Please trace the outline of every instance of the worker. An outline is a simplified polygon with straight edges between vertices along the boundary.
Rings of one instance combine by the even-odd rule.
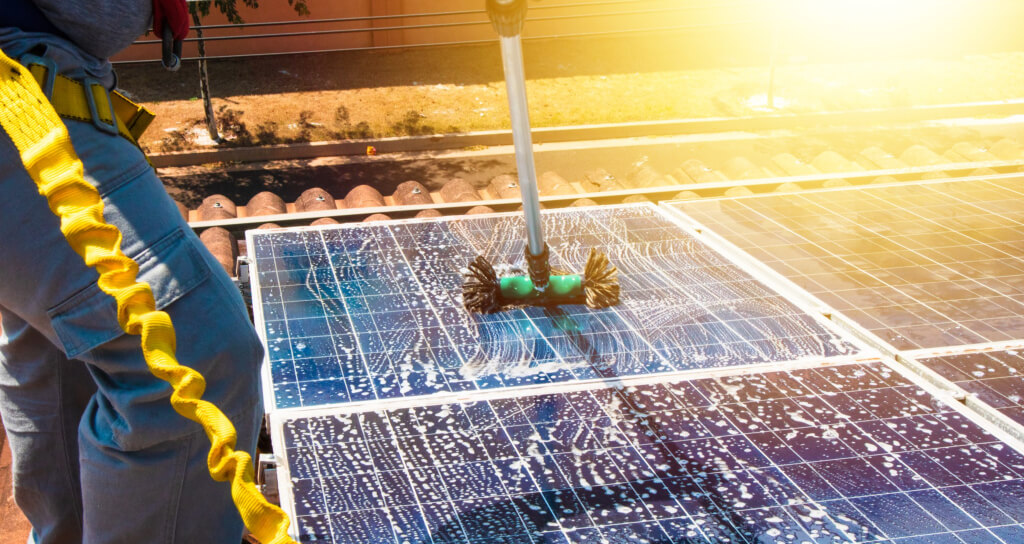
[[[118,325],[115,301],[96,286],[98,276],[66,242],[58,220],[36,188],[8,135],[0,130],[0,411],[13,455],[14,498],[33,527],[29,542],[47,544],[92,543],[239,543],[243,525],[232,502],[229,485],[213,481],[206,468],[209,442],[199,425],[175,413],[169,401],[171,387],[148,371],[136,336],[126,336]],[[159,37],[166,25],[178,41],[189,31],[186,0],[3,0],[0,12],[0,51],[35,70],[45,92],[55,72],[77,84],[61,83],[50,98],[56,109],[92,88],[95,114],[89,119],[64,119],[76,152],[84,164],[85,179],[100,191],[106,221],[121,229],[123,251],[140,264],[140,278],[152,287],[158,308],[169,313],[177,328],[178,359],[206,377],[206,398],[222,409],[238,430],[237,449],[254,453],[262,412],[257,372],[264,352],[250,322],[244,302],[224,270],[203,247],[165,191],[162,183],[130,137],[111,129],[110,105],[98,88],[112,90],[117,80],[108,59],[152,26]]]

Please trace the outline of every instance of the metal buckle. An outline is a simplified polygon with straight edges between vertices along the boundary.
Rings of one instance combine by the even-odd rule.
[[[108,90],[96,79],[90,77],[86,77],[81,80],[85,90],[86,98],[92,118],[92,122],[99,130],[115,136],[119,135],[116,116],[111,98]],[[111,118],[110,123],[104,122],[99,116],[96,102],[92,90],[95,85],[101,88],[106,99],[108,108]]]
[[[42,89],[48,100],[52,98],[55,82],[58,70],[55,61],[49,58],[31,54],[26,54],[19,58],[19,63],[28,68],[32,65],[38,65],[46,68],[46,78]]]

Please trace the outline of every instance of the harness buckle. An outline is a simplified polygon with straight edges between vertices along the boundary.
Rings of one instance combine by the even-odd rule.
[[[33,65],[41,66],[46,69],[46,73],[45,80],[42,85],[42,89],[48,100],[52,100],[55,82],[58,70],[54,60],[49,58],[28,53],[20,57],[19,61],[24,67],[29,68]]]
[[[94,126],[102,131],[115,136],[119,135],[117,119],[109,92],[96,78],[86,77],[81,80],[85,90],[85,94]],[[110,123],[104,121],[100,118],[95,98],[93,92],[93,87],[98,87],[102,90],[106,100],[108,111],[111,117]]]

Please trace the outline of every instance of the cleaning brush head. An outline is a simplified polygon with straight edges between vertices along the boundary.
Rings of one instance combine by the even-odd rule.
[[[610,262],[606,255],[591,249],[583,276],[583,290],[586,298],[585,302],[588,307],[595,308],[604,308],[619,304],[620,288],[617,277],[618,271]]]
[[[565,304],[584,304],[592,308],[605,308],[619,303],[619,287],[616,268],[611,265],[606,255],[591,249],[583,275],[561,274],[552,274],[539,286],[528,276],[518,275],[499,278],[493,266],[482,256],[478,256],[468,265],[463,291],[464,305],[469,311],[477,313],[491,313],[512,308],[528,306],[553,306]]]
[[[494,269],[488,260],[482,256],[477,256],[468,266],[463,287],[464,306],[470,311],[478,313],[491,313],[497,311],[500,307],[500,284]]]

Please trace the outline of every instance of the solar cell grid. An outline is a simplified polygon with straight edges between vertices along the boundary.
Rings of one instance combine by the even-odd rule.
[[[809,291],[901,350],[1012,340],[1024,337],[1024,179],[927,183],[681,203],[672,205]]]
[[[298,528],[304,542],[504,542],[1017,542],[1024,529],[1024,457],[882,364],[868,363],[626,387],[600,387],[591,390],[310,417],[284,416],[282,430]]]
[[[518,214],[278,232],[251,232],[259,325],[268,345],[269,371],[267,389],[273,392],[272,407],[286,408],[594,379],[855,353],[856,349],[798,308],[684,232],[655,207],[647,205],[558,211],[544,214],[554,268],[581,271],[591,246],[605,251],[620,270],[623,304],[597,311],[580,306],[520,309],[488,315],[471,315],[461,307],[462,267],[479,253],[498,263],[522,263],[524,239],[522,221]]]
[[[932,356],[918,355],[918,360],[947,379],[974,394],[981,400],[1018,423],[1024,426],[1024,350],[1018,348],[980,351],[974,351],[967,353]]]

